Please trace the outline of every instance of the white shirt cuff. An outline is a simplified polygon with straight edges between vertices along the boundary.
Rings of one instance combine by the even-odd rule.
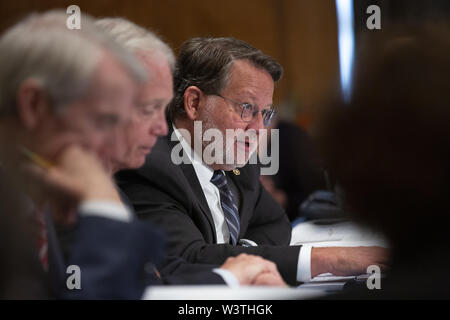
[[[126,222],[130,222],[132,219],[132,215],[129,210],[124,207],[121,203],[113,201],[86,201],[81,203],[79,207],[79,214],[83,216],[94,216],[112,219],[121,221]]]
[[[297,271],[297,281],[302,282],[310,282],[311,280],[311,252],[312,246],[308,245],[302,245],[302,247],[300,248]]]
[[[218,268],[216,268],[212,270],[212,271],[222,277],[222,278],[227,285],[231,288],[236,288],[240,287],[240,285],[239,281],[235,275],[231,272],[227,270]]]

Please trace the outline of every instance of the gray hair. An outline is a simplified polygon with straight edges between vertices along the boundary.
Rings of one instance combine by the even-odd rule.
[[[0,38],[0,115],[13,114],[17,112],[16,101],[17,91],[21,83],[28,79],[35,79],[49,95],[56,110],[62,110],[66,104],[87,95],[93,73],[103,54],[107,53],[112,55],[134,80],[141,82],[145,80],[146,76],[139,61],[130,53],[115,42],[106,34],[94,26],[94,19],[87,15],[82,14],[82,24],[80,30],[70,30],[66,27],[67,15],[64,11],[56,10],[43,13],[32,14],[6,31]]]
[[[174,98],[168,107],[169,116],[172,121],[176,118],[185,114],[184,103],[184,92],[190,86],[196,86],[202,90],[205,94],[216,94],[221,92],[228,84],[231,67],[234,61],[239,60],[246,60],[256,67],[267,71],[271,76],[275,83],[281,78],[283,70],[280,64],[273,58],[267,55],[243,41],[233,38],[194,38],[185,42],[182,46],[178,57],[174,75]]]
[[[175,66],[175,56],[172,49],[157,35],[155,33],[132,22],[123,18],[102,18],[95,22],[96,26],[102,29],[115,39],[118,43],[127,49],[135,53],[143,52],[153,54],[161,54],[165,57],[169,64],[170,68],[173,73]]]

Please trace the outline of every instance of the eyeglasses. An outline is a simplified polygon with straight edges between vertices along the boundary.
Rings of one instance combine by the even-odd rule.
[[[242,111],[241,112],[241,119],[245,122],[249,122],[260,112],[261,112],[264,126],[266,127],[270,125],[270,123],[276,114],[276,112],[273,108],[268,109],[264,109],[259,111],[257,107],[249,103],[240,103],[233,100],[225,97],[219,94],[212,94],[218,96],[225,100],[233,103],[241,107]]]

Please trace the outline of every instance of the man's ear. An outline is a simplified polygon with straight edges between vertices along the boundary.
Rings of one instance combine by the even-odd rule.
[[[198,87],[194,86],[190,86],[185,90],[184,97],[184,105],[187,116],[190,120],[195,120],[197,119],[199,114],[199,110],[203,105],[205,100],[205,96],[202,91]]]
[[[49,98],[38,81],[33,79],[29,79],[21,83],[17,92],[17,109],[20,120],[26,129],[32,130],[39,126],[51,112],[51,108]]]

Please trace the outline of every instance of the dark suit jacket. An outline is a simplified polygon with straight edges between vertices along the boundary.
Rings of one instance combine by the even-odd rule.
[[[0,266],[5,275],[0,286],[0,296],[4,298],[19,298],[46,299],[50,298],[69,299],[140,299],[146,287],[150,285],[177,284],[224,284],[222,277],[212,272],[213,265],[191,265],[179,258],[165,258],[166,267],[160,270],[162,277],[157,277],[152,266],[163,260],[165,247],[165,235],[153,225],[134,219],[130,223],[97,216],[79,215],[77,225],[71,230],[66,230],[67,241],[61,242],[61,234],[57,234],[50,210],[45,211],[48,248],[48,272],[44,271],[39,260],[35,239],[30,236],[31,230],[30,208],[26,204],[28,198],[0,167],[0,220],[5,242],[0,247],[0,251],[9,261]],[[67,283],[69,275],[66,268],[73,264],[80,268],[81,289],[68,290]],[[66,256],[62,250],[65,244]]]
[[[165,257],[161,263],[157,264],[161,277],[160,279],[152,277],[150,280],[149,284],[154,285],[162,284],[185,285],[205,285],[224,284],[223,278],[210,271],[215,268],[219,268],[219,265],[201,264],[203,265],[189,263],[185,260],[179,257],[175,256],[164,255]],[[157,247],[164,253],[166,249],[166,235],[149,222],[145,223],[153,228],[152,232],[156,233],[161,240],[152,243],[153,247]],[[132,210],[132,205],[128,197],[119,188],[119,192],[122,202]],[[158,261],[154,261],[154,263],[158,263]]]
[[[49,273],[52,290],[57,298],[72,299],[140,299],[146,287],[150,285],[187,285],[224,284],[223,278],[211,271],[215,266],[208,265],[200,266],[187,263],[180,258],[168,257],[164,258],[165,244],[165,238],[164,233],[157,229],[154,225],[134,219],[129,223],[101,217],[91,216],[81,216],[72,234],[66,234],[72,239],[65,239],[66,247],[70,242],[70,249],[65,249],[67,257],[63,258],[60,242],[54,231],[52,220],[47,218],[49,250]],[[65,273],[68,265],[76,265],[80,267],[81,273],[81,290],[68,289],[66,283],[67,279],[70,275]],[[159,270],[162,277],[158,277],[154,271],[156,266],[160,265],[163,259],[165,267]]]
[[[249,239],[258,243],[259,247],[250,247],[234,246],[227,244],[217,244],[214,223],[206,200],[192,164],[185,164],[175,165],[171,160],[172,149],[179,141],[170,141],[170,135],[160,138],[148,157],[144,166],[138,170],[125,170],[115,176],[120,187],[128,196],[138,217],[162,227],[168,235],[168,254],[182,257],[192,263],[204,263],[221,264],[230,256],[235,256],[241,253],[256,254],[275,262],[285,280],[291,283],[296,283],[296,278],[299,246],[289,247],[291,235],[291,226],[283,210],[261,185],[259,181],[259,168],[255,165],[248,165],[240,169],[240,175],[235,175],[231,172],[227,173],[228,178],[232,179],[240,194],[240,231],[239,238]]]
[[[0,247],[0,254],[2,258],[0,264],[0,299],[45,299],[49,298],[49,287],[46,275],[43,270],[36,251],[37,244],[33,236],[36,230],[31,226],[29,217],[27,216],[28,208],[22,200],[21,194],[14,188],[8,176],[4,173],[0,163],[0,232],[1,236]]]
[[[52,248],[51,250],[49,274],[51,278],[56,297],[67,299],[140,299],[146,287],[152,285],[174,284],[178,285],[191,284],[224,284],[223,278],[211,271],[212,266],[198,266],[187,264],[179,259],[171,259],[165,269],[161,271],[162,278],[157,278],[153,267],[159,263],[163,256],[164,250],[162,234],[149,225],[136,220],[129,223],[100,217],[90,217],[86,216],[80,218],[76,231],[75,239],[67,264],[55,263],[55,260],[61,260],[58,256],[57,243],[49,239]],[[66,269],[67,265],[76,265],[80,267],[81,273],[81,290],[69,290],[66,285],[67,278]]]
[[[50,276],[59,278],[56,296],[60,298],[81,299],[140,299],[147,284],[152,280],[153,269],[146,270],[146,265],[150,262],[158,262],[163,255],[162,247],[158,245],[162,240],[161,234],[156,232],[149,226],[144,225],[138,221],[124,222],[101,217],[87,216],[80,216],[76,230],[75,239],[67,265],[78,265],[81,271],[81,289],[69,290],[66,285],[66,280],[69,274],[65,274],[66,265],[63,266],[65,275],[61,278],[61,270],[48,268]],[[49,242],[53,247],[57,247],[53,241]]]

